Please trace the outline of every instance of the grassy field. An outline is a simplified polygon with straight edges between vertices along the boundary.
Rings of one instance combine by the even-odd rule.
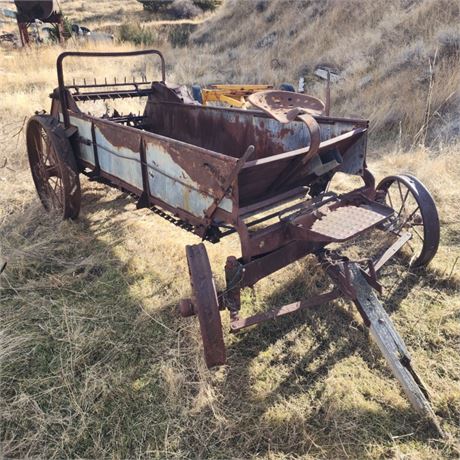
[[[371,69],[349,69],[345,80],[333,87],[336,112],[344,113],[347,108],[371,119],[373,139],[368,161],[378,180],[391,173],[413,172],[429,187],[438,205],[442,228],[440,252],[427,269],[410,273],[397,263],[384,270],[384,303],[413,356],[416,367],[433,394],[433,406],[450,438],[441,441],[413,411],[351,306],[341,301],[233,336],[227,333],[228,365],[210,372],[204,365],[197,319],[181,319],[175,310],[179,299],[190,294],[184,247],[199,240],[145,210],[136,210],[133,199],[118,191],[83,180],[82,214],[75,222],[65,222],[41,209],[28,169],[24,133],[26,117],[43,108],[49,110],[48,94],[56,84],[54,62],[61,49],[53,46],[24,50],[0,49],[0,249],[9,266],[0,278],[1,356],[0,397],[2,454],[6,458],[209,458],[326,459],[347,458],[442,459],[459,457],[460,413],[460,274],[459,142],[453,142],[458,94],[458,55],[442,55],[438,36],[453,26],[456,2],[407,2],[408,12],[394,2],[365,29],[372,13],[362,7],[362,32],[342,26],[342,42],[336,33],[321,42],[320,20],[330,28],[343,22],[341,7],[314,16],[308,6],[304,8],[313,25],[300,29],[302,20],[279,1],[265,2],[264,10],[249,11],[248,2],[228,2],[192,35],[190,47],[181,49],[162,44],[167,57],[169,79],[183,83],[219,81],[294,81],[302,64],[312,67],[327,48],[331,64],[347,69],[349,48],[360,65],[372,55],[369,46],[381,40],[407,35],[404,47],[395,43]],[[307,258],[260,282],[253,291],[245,290],[243,307],[246,314],[293,301],[324,288],[326,280],[313,259]],[[69,71],[76,79],[153,72],[155,68],[140,62],[92,66],[86,62],[70,64]],[[393,61],[419,39],[431,60],[438,47],[433,84],[415,79],[424,66],[392,68]],[[219,287],[223,285],[223,267],[227,254],[239,255],[238,239],[230,238],[218,245],[206,244]],[[86,2],[80,13],[103,24],[124,22],[106,2]],[[280,40],[272,48],[250,46],[274,30]],[[284,34],[289,14],[300,35],[289,46]],[[362,91],[356,90],[367,72],[374,80]],[[132,0],[119,7],[137,14],[138,4]],[[272,69],[275,50],[286,67]],[[318,36],[306,47],[306,29]],[[312,93],[322,92],[321,84],[310,80]],[[81,2],[62,2],[77,13]],[[114,44],[113,49],[132,49],[130,44]],[[394,118],[390,126],[383,121],[390,111]],[[357,20],[358,12],[349,13],[349,20]],[[278,23],[266,19],[278,13]],[[429,16],[437,26],[423,22]]]

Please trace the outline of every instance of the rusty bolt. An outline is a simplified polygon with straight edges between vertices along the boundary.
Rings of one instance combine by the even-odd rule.
[[[185,299],[181,299],[179,303],[179,312],[182,317],[188,317],[196,315],[192,301],[189,297]]]

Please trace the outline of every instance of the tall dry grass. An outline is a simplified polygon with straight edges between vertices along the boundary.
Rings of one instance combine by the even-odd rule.
[[[390,458],[439,459],[459,457],[453,441],[438,441],[410,407],[376,348],[371,344],[354,310],[341,301],[233,336],[227,334],[229,365],[209,372],[203,363],[197,320],[179,318],[175,310],[178,299],[190,293],[183,245],[197,243],[197,239],[145,210],[136,210],[132,199],[124,194],[84,180],[82,216],[75,222],[61,222],[57,216],[45,214],[38,202],[27,167],[23,122],[36,109],[49,108],[48,94],[55,85],[54,62],[59,47],[0,52],[0,167],[0,199],[0,248],[9,265],[0,279],[1,331],[0,403],[2,454],[7,458],[293,458]],[[416,366],[433,393],[433,405],[451,436],[459,438],[460,398],[458,369],[460,334],[459,248],[460,218],[458,205],[459,145],[439,145],[437,150],[392,148],[368,154],[370,166],[379,179],[390,173],[412,172],[430,187],[438,205],[442,226],[441,248],[429,268],[412,274],[396,263],[384,271],[384,303],[409,347]],[[236,43],[229,59],[229,41],[239,39],[234,24],[256,21],[238,33],[255,40],[263,37],[257,22],[287,2],[269,2],[261,17],[237,9],[229,16],[230,3],[205,27],[210,31],[227,21],[227,33],[215,29],[219,43],[182,50],[167,50],[170,78],[186,82],[255,75],[253,80],[282,81],[286,75],[269,67],[271,50],[259,50],[251,60]],[[296,300],[326,288],[327,280],[309,257],[268,278],[242,294],[245,314]],[[69,72],[77,78],[146,71],[145,67],[126,62],[103,65],[69,63]],[[223,286],[223,265],[228,254],[238,254],[238,240],[231,238],[219,245],[206,244],[219,286]],[[362,21],[375,28],[381,19],[364,10]],[[335,36],[328,38],[330,50],[336,45],[346,57]],[[285,48],[284,60],[290,57],[300,66],[304,62],[297,56],[290,56]],[[385,78],[375,91],[389,91]],[[336,186],[343,189],[347,182],[338,180]],[[279,21],[287,21],[286,7]],[[296,14],[291,22],[303,24]],[[362,110],[373,105],[363,100]],[[345,20],[337,11],[335,20]],[[393,145],[402,145],[394,135]],[[354,32],[351,25],[343,33]]]

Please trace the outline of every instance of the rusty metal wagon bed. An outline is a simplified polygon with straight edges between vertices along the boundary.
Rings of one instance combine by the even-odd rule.
[[[389,176],[377,185],[366,163],[367,120],[326,116],[323,102],[309,96],[290,92],[266,91],[250,96],[254,111],[197,105],[179,88],[166,84],[164,58],[156,49],[124,53],[95,53],[65,52],[59,56],[57,64],[59,86],[52,94],[51,114],[37,114],[28,121],[27,144],[32,173],[39,196],[45,208],[59,210],[64,218],[77,218],[80,207],[80,172],[90,178],[122,189],[137,197],[137,206],[150,208],[159,215],[206,240],[215,243],[228,235],[237,233],[241,242],[241,255],[229,256],[225,268],[226,289],[222,296],[217,294],[205,246],[201,243],[185,248],[193,294],[179,303],[182,316],[198,315],[206,363],[210,367],[227,362],[220,313],[228,309],[232,332],[341,297],[352,300],[414,407],[441,429],[429,403],[427,389],[413,369],[409,353],[375,294],[381,288],[376,274],[386,262],[403,248],[408,248],[411,267],[427,265],[435,254],[439,241],[439,221],[433,199],[420,181],[409,175]],[[240,291],[308,254],[314,254],[335,285],[331,290],[304,300],[246,318],[241,316]],[[125,57],[154,54],[161,60],[162,81],[123,81],[107,83],[65,84],[62,62],[69,57]],[[392,242],[377,258],[356,262],[328,249],[328,245],[347,241],[365,232],[376,229],[393,236]],[[147,97],[143,115],[114,115],[107,118],[96,117],[79,110],[81,101]],[[361,185],[345,194],[334,193],[327,188],[338,171],[361,178]]]

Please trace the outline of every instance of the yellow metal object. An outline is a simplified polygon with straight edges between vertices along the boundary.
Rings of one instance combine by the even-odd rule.
[[[228,104],[233,107],[241,108],[245,106],[247,97],[255,92],[262,91],[273,88],[272,85],[259,84],[253,85],[241,85],[233,84],[223,85],[217,84],[201,90],[202,101],[203,105],[207,105],[208,102],[222,102]]]

